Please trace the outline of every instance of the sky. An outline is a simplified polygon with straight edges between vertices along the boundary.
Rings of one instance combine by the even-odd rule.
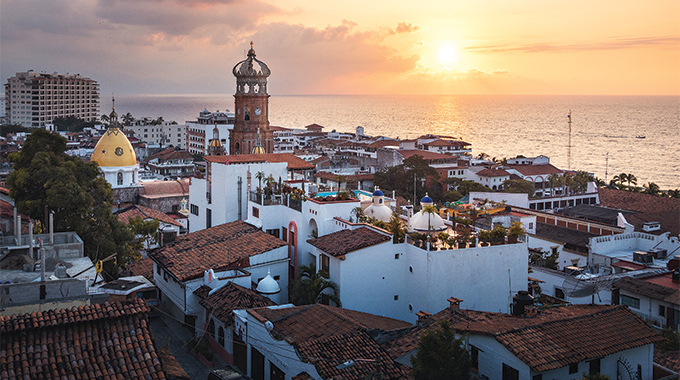
[[[341,1],[279,0],[0,0],[0,71],[3,83],[17,72],[33,69],[38,72],[77,73],[99,81],[101,93],[142,94],[234,94],[236,81],[230,70],[243,59],[253,40],[257,57],[270,67],[269,94],[515,94],[598,95],[680,95],[680,2],[676,0],[583,0],[561,1],[531,0],[418,0],[345,0]]]

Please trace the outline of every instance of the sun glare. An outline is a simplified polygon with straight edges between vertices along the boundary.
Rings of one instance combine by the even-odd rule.
[[[456,48],[450,43],[446,43],[440,47],[438,55],[440,63],[446,66],[450,65],[456,62],[458,56]]]

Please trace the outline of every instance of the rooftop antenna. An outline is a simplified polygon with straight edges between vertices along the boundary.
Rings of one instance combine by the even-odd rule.
[[[571,110],[569,110],[568,117],[568,134],[569,132],[568,139],[568,170],[571,170],[571,137],[572,127]]]
[[[607,184],[608,176],[608,158],[609,152],[606,152],[606,160],[605,177],[605,184]]]

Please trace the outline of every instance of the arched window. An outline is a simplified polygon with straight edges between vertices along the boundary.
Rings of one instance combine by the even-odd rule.
[[[122,186],[123,184],[123,174],[122,172],[118,172],[117,175],[117,184],[118,186]]]
[[[211,317],[208,327],[208,331],[211,338],[215,339],[215,323],[213,319]]]
[[[220,345],[224,347],[225,339],[225,337],[224,328],[220,326],[218,332],[218,342]]]
[[[246,110],[245,113],[245,121],[249,121],[250,119],[250,114],[249,110]]]

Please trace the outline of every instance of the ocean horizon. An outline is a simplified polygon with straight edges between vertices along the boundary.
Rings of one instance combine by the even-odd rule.
[[[609,181],[615,174],[632,173],[638,178],[638,187],[653,181],[663,189],[680,189],[680,161],[677,157],[677,143],[680,139],[680,97],[669,95],[649,96],[609,95],[312,95],[271,95],[269,109],[269,124],[291,128],[300,128],[315,123],[324,126],[326,131],[354,132],[357,126],[363,126],[367,135],[412,138],[428,133],[454,136],[471,143],[474,156],[482,152],[499,159],[505,157],[547,155],[554,165],[562,169],[584,170]],[[195,119],[202,110],[217,111],[234,110],[234,94],[115,94],[118,115],[130,113],[136,118],[161,116],[167,121],[175,121],[181,124]],[[112,105],[111,98],[102,97],[101,112],[107,114]],[[568,117],[570,112],[572,121],[570,139]]]

